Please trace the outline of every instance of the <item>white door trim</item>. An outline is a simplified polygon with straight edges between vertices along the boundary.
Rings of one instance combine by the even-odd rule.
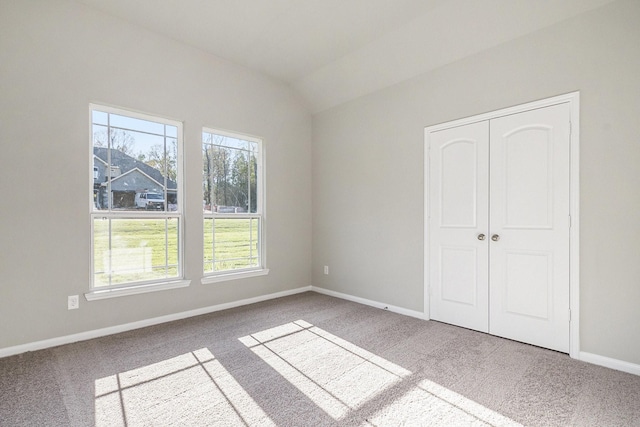
[[[579,324],[579,246],[579,151],[579,91],[570,93],[486,113],[448,122],[425,127],[424,166],[424,319],[430,319],[430,289],[429,276],[430,272],[429,257],[429,216],[430,212],[429,197],[429,160],[430,134],[439,130],[460,126],[536,109],[564,103],[569,103],[571,127],[570,138],[570,218],[566,218],[570,223],[570,270],[569,274],[570,298],[569,308],[570,312],[570,357],[580,359]]]

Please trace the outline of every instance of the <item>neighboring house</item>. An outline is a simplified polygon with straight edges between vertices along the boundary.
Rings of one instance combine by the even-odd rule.
[[[118,209],[135,208],[135,194],[143,192],[165,194],[165,178],[160,171],[116,149],[111,149],[111,181],[112,207]],[[108,190],[107,186],[108,176],[108,148],[94,147],[94,160],[93,164],[94,172],[94,194],[96,206],[100,209],[106,209],[108,205]],[[166,198],[169,205],[177,204],[176,190],[177,186],[176,181],[166,178]]]

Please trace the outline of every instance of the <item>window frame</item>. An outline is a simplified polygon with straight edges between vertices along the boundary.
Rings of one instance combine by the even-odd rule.
[[[209,127],[203,127],[201,133],[201,151],[205,144],[203,137],[205,133],[256,143],[258,148],[256,163],[256,213],[230,213],[206,212],[202,209],[203,239],[202,268],[203,276],[201,282],[207,284],[265,275],[269,273],[267,266],[266,247],[266,217],[265,208],[266,202],[265,191],[266,187],[265,182],[265,151],[263,138],[242,133]],[[204,223],[209,219],[214,221],[218,219],[257,219],[259,223],[258,232],[258,266],[250,267],[218,271],[205,271],[205,244]],[[215,256],[215,239],[213,243],[213,252]],[[202,197],[204,197],[204,186],[201,190]],[[213,262],[215,267],[215,258]]]
[[[89,193],[90,241],[90,285],[85,297],[89,301],[135,294],[185,287],[190,285],[190,280],[185,280],[184,259],[184,221],[184,194],[185,190],[184,179],[184,127],[181,121],[166,118],[161,116],[103,104],[89,103],[89,145],[90,159],[89,163],[90,175]],[[114,210],[109,201],[109,207],[105,210],[96,209],[94,197],[94,181],[95,177],[94,158],[93,111],[97,111],[173,126],[177,128],[176,143],[176,193],[177,209],[173,211],[168,210],[167,179],[165,175],[164,211],[156,211]],[[177,219],[177,277],[144,280],[105,286],[95,286],[95,230],[94,226],[96,219],[159,219],[163,220],[172,219]],[[107,163],[106,169],[110,178],[113,165]],[[165,246],[166,254],[169,250],[169,246]],[[165,156],[168,151],[165,146]],[[112,125],[108,124],[107,129]]]

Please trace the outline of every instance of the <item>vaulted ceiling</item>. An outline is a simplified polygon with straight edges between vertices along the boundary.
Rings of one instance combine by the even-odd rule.
[[[386,87],[601,6],[614,0],[134,0],[76,0],[85,4],[218,56],[261,72],[291,85],[306,101],[311,112],[320,111]]]

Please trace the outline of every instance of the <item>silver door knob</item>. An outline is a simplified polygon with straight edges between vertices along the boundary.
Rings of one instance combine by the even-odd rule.
[[[492,235],[491,240],[494,241],[498,241],[500,238],[501,237],[497,234],[493,234],[495,235]]]
[[[477,237],[477,239],[481,241],[485,240],[485,236],[486,238],[485,234],[479,234]]]

